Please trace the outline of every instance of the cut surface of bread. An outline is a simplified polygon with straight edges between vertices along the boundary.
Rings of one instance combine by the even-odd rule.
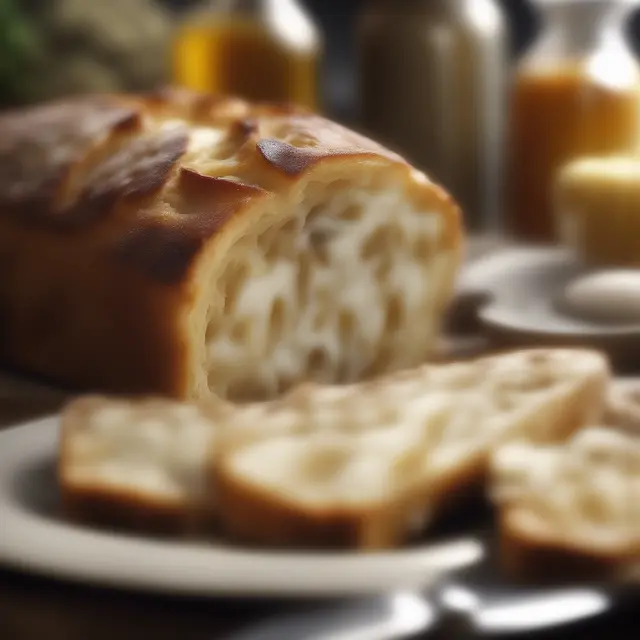
[[[271,398],[305,379],[338,384],[424,363],[436,346],[440,322],[452,291],[460,253],[460,217],[458,207],[444,191],[397,156],[372,141],[316,115],[292,109],[177,91],[145,96],[92,96],[11,112],[0,117],[0,302],[3,330],[0,339],[0,360],[68,387],[127,394],[155,394],[195,400],[213,394],[238,400]]]
[[[579,432],[566,443],[554,446],[529,443],[511,443],[498,451],[493,459],[491,492],[500,512],[499,519],[502,553],[506,570],[516,578],[534,580],[615,578],[640,582],[640,437],[619,431],[610,427],[589,427]]]
[[[305,385],[277,401],[240,406],[225,416],[226,425],[212,470],[221,522],[234,537],[260,543],[299,546],[322,544],[371,549],[400,545],[416,528],[420,530],[450,503],[482,482],[492,450],[513,438],[525,437],[542,443],[562,440],[601,414],[608,377],[607,362],[596,353],[571,350],[531,350],[448,365],[431,365],[378,378],[374,381],[340,387]]]

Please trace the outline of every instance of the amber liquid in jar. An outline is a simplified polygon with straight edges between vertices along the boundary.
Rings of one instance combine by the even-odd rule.
[[[258,101],[288,102],[313,110],[318,107],[317,83],[319,56],[318,52],[298,50],[284,43],[258,23],[248,20],[234,19],[230,20],[221,19],[184,25],[174,42],[173,59],[174,82],[194,90],[232,95]]]
[[[509,160],[507,164],[507,228],[516,237],[532,241],[552,241],[556,239],[553,209],[553,184],[559,170],[569,161],[583,155],[604,155],[622,152],[632,152],[637,148],[639,124],[640,94],[639,85],[618,88],[614,85],[608,86],[604,79],[590,75],[584,65],[568,64],[547,71],[522,72],[515,80],[510,127]]]

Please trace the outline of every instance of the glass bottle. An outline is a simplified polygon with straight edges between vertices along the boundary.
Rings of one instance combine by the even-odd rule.
[[[624,25],[633,1],[623,0],[537,0],[536,4],[541,11],[544,25],[542,35],[519,65],[514,81],[509,130],[506,221],[508,232],[520,239],[535,242],[552,242],[557,238],[553,212],[553,188],[558,172],[567,162],[584,155],[603,155],[634,152],[637,148],[640,130],[640,70],[624,36]]]
[[[492,0],[371,0],[359,17],[358,34],[360,110],[364,129],[401,153],[444,185],[462,206],[467,227],[473,229],[495,227],[500,211],[503,135],[508,81],[508,48],[506,24],[498,4]]]
[[[247,99],[293,103],[314,110],[319,107],[318,80],[322,46],[321,34],[311,18],[297,0],[209,0],[189,14],[178,29],[173,46],[173,79],[176,84],[195,90],[240,96]]]

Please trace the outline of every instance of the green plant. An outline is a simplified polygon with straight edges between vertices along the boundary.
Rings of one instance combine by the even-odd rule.
[[[40,45],[38,33],[22,9],[20,0],[0,0],[0,101],[4,104],[12,104],[27,99],[31,90],[32,77],[28,70],[32,64],[40,55]]]

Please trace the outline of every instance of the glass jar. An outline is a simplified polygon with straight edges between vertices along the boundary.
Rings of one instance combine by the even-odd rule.
[[[567,162],[584,155],[604,155],[634,152],[638,146],[640,127],[640,70],[624,36],[624,25],[632,2],[624,0],[538,0],[536,4],[542,12],[544,27],[541,37],[520,64],[514,81],[510,121],[507,186],[507,229],[516,238],[536,242],[555,241],[557,237],[553,213],[553,186],[559,171]]]
[[[173,47],[173,79],[176,84],[195,90],[239,96],[247,99],[261,101],[289,102],[314,110],[319,107],[318,80],[322,44],[319,30],[297,0],[210,0],[189,14],[178,30]]]
[[[462,206],[467,227],[473,229],[495,227],[500,211],[503,137],[508,79],[508,48],[506,24],[498,4],[492,0],[373,0],[367,4],[359,17],[358,34],[360,110],[365,131],[401,153],[444,185]]]

